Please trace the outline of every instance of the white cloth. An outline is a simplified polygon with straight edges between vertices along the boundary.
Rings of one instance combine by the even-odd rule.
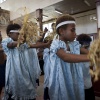
[[[84,83],[84,88],[87,89],[91,88],[92,86],[91,76],[89,71],[90,69],[90,63],[88,62],[84,62],[86,63],[81,63],[83,64],[83,68],[81,69],[83,69],[83,73]]]

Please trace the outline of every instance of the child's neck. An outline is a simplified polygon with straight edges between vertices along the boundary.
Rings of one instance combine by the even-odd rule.
[[[66,44],[67,50],[70,51],[70,48],[68,44],[70,41],[66,40],[61,37],[59,37],[59,40],[64,41]]]
[[[69,41],[64,39],[61,37],[59,37],[59,40],[64,41],[66,43],[70,42]]]

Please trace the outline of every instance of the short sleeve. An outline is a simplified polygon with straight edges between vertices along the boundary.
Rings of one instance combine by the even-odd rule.
[[[53,40],[53,41],[50,48],[50,52],[57,53],[58,50],[60,49],[64,49],[66,52],[67,48],[65,42],[64,42],[60,40],[56,39],[57,40]]]
[[[8,53],[10,49],[7,47],[7,44],[12,42],[14,41],[10,38],[5,38],[7,39],[3,39],[2,42],[2,46],[5,53],[6,55]]]

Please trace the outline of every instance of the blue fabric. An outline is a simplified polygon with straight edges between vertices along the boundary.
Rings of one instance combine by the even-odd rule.
[[[82,63],[83,65],[82,69],[83,71],[84,84],[84,88],[87,89],[91,88],[92,86],[91,76],[89,70],[90,72],[90,63],[89,62],[86,62]]]
[[[66,45],[63,41],[59,40],[54,40],[51,45],[50,50],[50,67],[51,65],[50,70],[49,85],[49,92],[50,100],[78,100],[75,96],[73,81],[72,73],[71,72],[70,63],[65,62],[56,55],[58,49],[59,50],[60,48],[64,49],[65,53],[67,50]]]
[[[9,49],[7,46],[8,42],[9,43],[14,41],[10,38],[7,38],[2,41],[2,45],[5,53],[7,55],[6,70],[6,81],[5,90],[6,96],[4,97],[7,97],[7,94],[11,94],[13,99],[18,100],[19,97],[19,100],[23,100],[26,99],[24,100],[34,99],[36,96],[36,79],[39,78],[40,73],[40,69],[37,56],[36,51],[36,49],[28,49],[26,44],[21,45],[19,48]],[[4,99],[7,100],[7,98]]]
[[[50,53],[48,52],[50,52],[49,48],[45,48],[47,49],[44,49],[43,55],[44,65],[44,88],[48,87],[49,83],[49,81],[50,69],[51,65],[50,64]]]
[[[82,67],[82,63],[71,63],[71,70],[73,82],[74,88],[75,96],[77,99],[78,100],[84,100],[85,96],[84,98],[84,85],[83,74]],[[70,49],[70,53],[75,54],[80,54],[80,46],[81,46],[78,41],[72,41],[74,42],[70,42],[69,45]]]

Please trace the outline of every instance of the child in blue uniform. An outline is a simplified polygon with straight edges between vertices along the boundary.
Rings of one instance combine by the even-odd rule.
[[[5,92],[5,100],[10,100],[14,99],[15,100],[35,100],[36,98],[36,89],[37,85],[36,82],[36,78],[37,80],[40,74],[40,70],[37,57],[36,50],[31,48],[35,48],[47,46],[50,43],[43,43],[31,44],[29,49],[26,43],[19,45],[21,46],[17,48],[17,46],[18,42],[17,42],[19,34],[19,31],[18,31],[21,27],[17,24],[9,24],[7,28],[7,32],[8,38],[4,39],[2,42],[2,46],[6,55],[7,55],[6,73],[6,77]],[[10,98],[8,99],[8,96],[10,96]]]
[[[53,41],[50,48],[50,69],[49,86],[49,95],[51,100],[84,100],[84,89],[83,74],[81,73],[82,71],[78,63],[80,62],[84,62],[89,61],[89,58],[88,60],[87,55],[80,55],[80,50],[82,53],[86,53],[88,51],[84,49],[80,49],[80,46],[78,42],[72,43],[73,46],[70,46],[72,45],[68,43],[74,40],[76,36],[75,29],[75,19],[69,15],[65,15],[58,18],[56,22],[56,29],[58,36],[59,34],[59,39],[53,40]],[[73,50],[74,49],[76,50]]]
[[[82,66],[83,74],[84,82],[84,86],[85,90],[84,88],[85,94],[85,100],[95,100],[94,90],[93,90],[91,76],[89,70],[90,72],[90,63],[89,62],[86,62],[82,63],[83,67]],[[92,40],[90,36],[86,34],[80,34],[77,38],[77,42],[78,40],[81,45],[81,47],[83,47],[87,49],[89,49],[90,44]]]
[[[48,85],[49,87],[49,81],[50,69],[51,65],[50,67],[50,46],[47,47],[49,48],[45,48],[44,51],[43,55],[44,63],[44,100],[50,100],[49,94],[49,90]],[[52,26],[52,33],[50,34],[54,34],[55,30],[55,23],[52,23],[51,28]],[[45,42],[49,41],[47,39],[46,41],[44,37],[44,42]],[[54,36],[54,39],[58,37]]]
[[[77,99],[78,100],[84,100],[84,85],[83,74],[82,67],[81,63],[70,63],[70,68],[72,76],[74,89],[75,96]],[[80,45],[78,41],[73,41],[68,43],[70,49],[70,53],[73,54],[78,54],[79,55],[81,50]]]

